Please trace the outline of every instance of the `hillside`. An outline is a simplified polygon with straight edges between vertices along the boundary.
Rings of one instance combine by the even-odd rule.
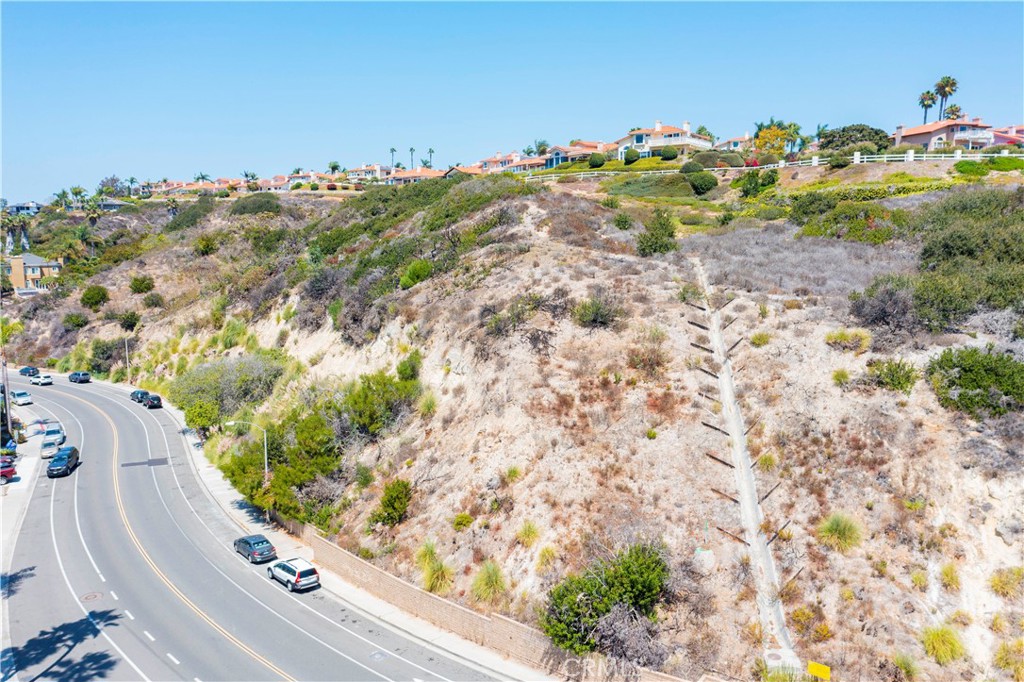
[[[475,608],[499,610],[530,623],[553,622],[551,593],[568,576],[609,566],[630,547],[656,547],[670,570],[656,595],[656,624],[630,620],[631,642],[602,633],[595,610],[587,645],[691,679],[712,668],[746,680],[760,659],[790,638],[800,659],[826,661],[846,679],[900,679],[909,657],[924,679],[1010,676],[992,663],[1000,646],[1020,639],[1024,625],[1024,499],[1024,189],[1016,169],[967,184],[946,165],[908,178],[864,177],[861,169],[799,171],[744,190],[744,177],[720,177],[710,190],[679,176],[528,185],[506,176],[377,188],[343,202],[256,196],[182,206],[173,221],[164,204],[150,203],[96,222],[96,258],[80,252],[58,291],[18,305],[26,330],[12,341],[18,360],[127,378],[122,338],[130,337],[132,382],[167,395],[207,437],[206,453],[251,500],[318,527],[341,545],[391,571]],[[766,543],[780,578],[770,595],[747,546],[735,452],[749,456],[759,503],[760,543]],[[57,215],[33,227],[33,242],[50,255],[84,219]],[[273,482],[262,487],[262,442],[218,425],[230,419],[254,420],[269,429]],[[932,644],[948,636],[963,644],[963,654],[939,663]],[[110,299],[92,311],[80,303],[87,286],[104,286]],[[781,602],[788,634],[775,632],[767,614]]]

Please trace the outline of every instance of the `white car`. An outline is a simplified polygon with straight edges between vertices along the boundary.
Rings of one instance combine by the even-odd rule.
[[[44,441],[53,439],[57,441],[59,445],[63,445],[66,439],[66,435],[61,424],[57,422],[51,422],[43,425],[42,435]]]
[[[30,384],[41,386],[46,385],[52,385],[53,381],[52,376],[48,374],[41,374],[30,378]]]
[[[43,440],[40,453],[42,458],[45,459],[52,458],[60,448],[63,441],[63,437],[48,437]]]
[[[12,404],[21,406],[28,405],[33,403],[31,394],[26,391],[13,391],[11,394],[11,398]]]
[[[308,560],[298,558],[278,561],[268,567],[267,571],[269,579],[281,581],[291,592],[307,588],[311,588],[319,585],[319,575],[317,570]]]

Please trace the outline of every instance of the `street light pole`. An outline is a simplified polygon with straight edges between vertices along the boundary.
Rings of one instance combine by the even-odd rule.
[[[239,424],[245,424],[260,429],[263,433],[264,465],[264,487],[268,486],[270,482],[269,460],[268,453],[268,430],[254,423],[240,420],[233,420],[225,423],[225,425],[230,427]],[[269,521],[269,508],[265,509],[267,521]]]

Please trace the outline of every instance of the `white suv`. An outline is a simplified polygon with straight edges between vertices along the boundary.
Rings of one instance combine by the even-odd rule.
[[[267,572],[270,579],[275,579],[286,585],[291,592],[298,590],[319,586],[319,576],[317,570],[308,560],[297,558],[284,560],[278,561],[268,567]]]
[[[40,453],[43,459],[48,459],[53,457],[61,447],[63,440],[55,437],[49,437],[42,441]]]

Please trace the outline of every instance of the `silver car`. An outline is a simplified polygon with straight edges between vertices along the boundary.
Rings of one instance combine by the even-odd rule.
[[[277,562],[268,567],[267,572],[270,579],[279,581],[287,586],[288,590],[292,592],[303,589],[319,586],[319,575],[317,570],[309,561],[299,558],[294,558]]]
[[[43,425],[43,440],[56,439],[60,445],[64,444],[66,437],[62,426],[58,423],[49,423]]]
[[[41,457],[45,459],[51,458],[60,448],[63,441],[53,437],[48,438],[44,438],[41,445]]]
[[[26,391],[14,391],[10,393],[12,405],[22,406],[32,404],[32,398],[30,393]]]

